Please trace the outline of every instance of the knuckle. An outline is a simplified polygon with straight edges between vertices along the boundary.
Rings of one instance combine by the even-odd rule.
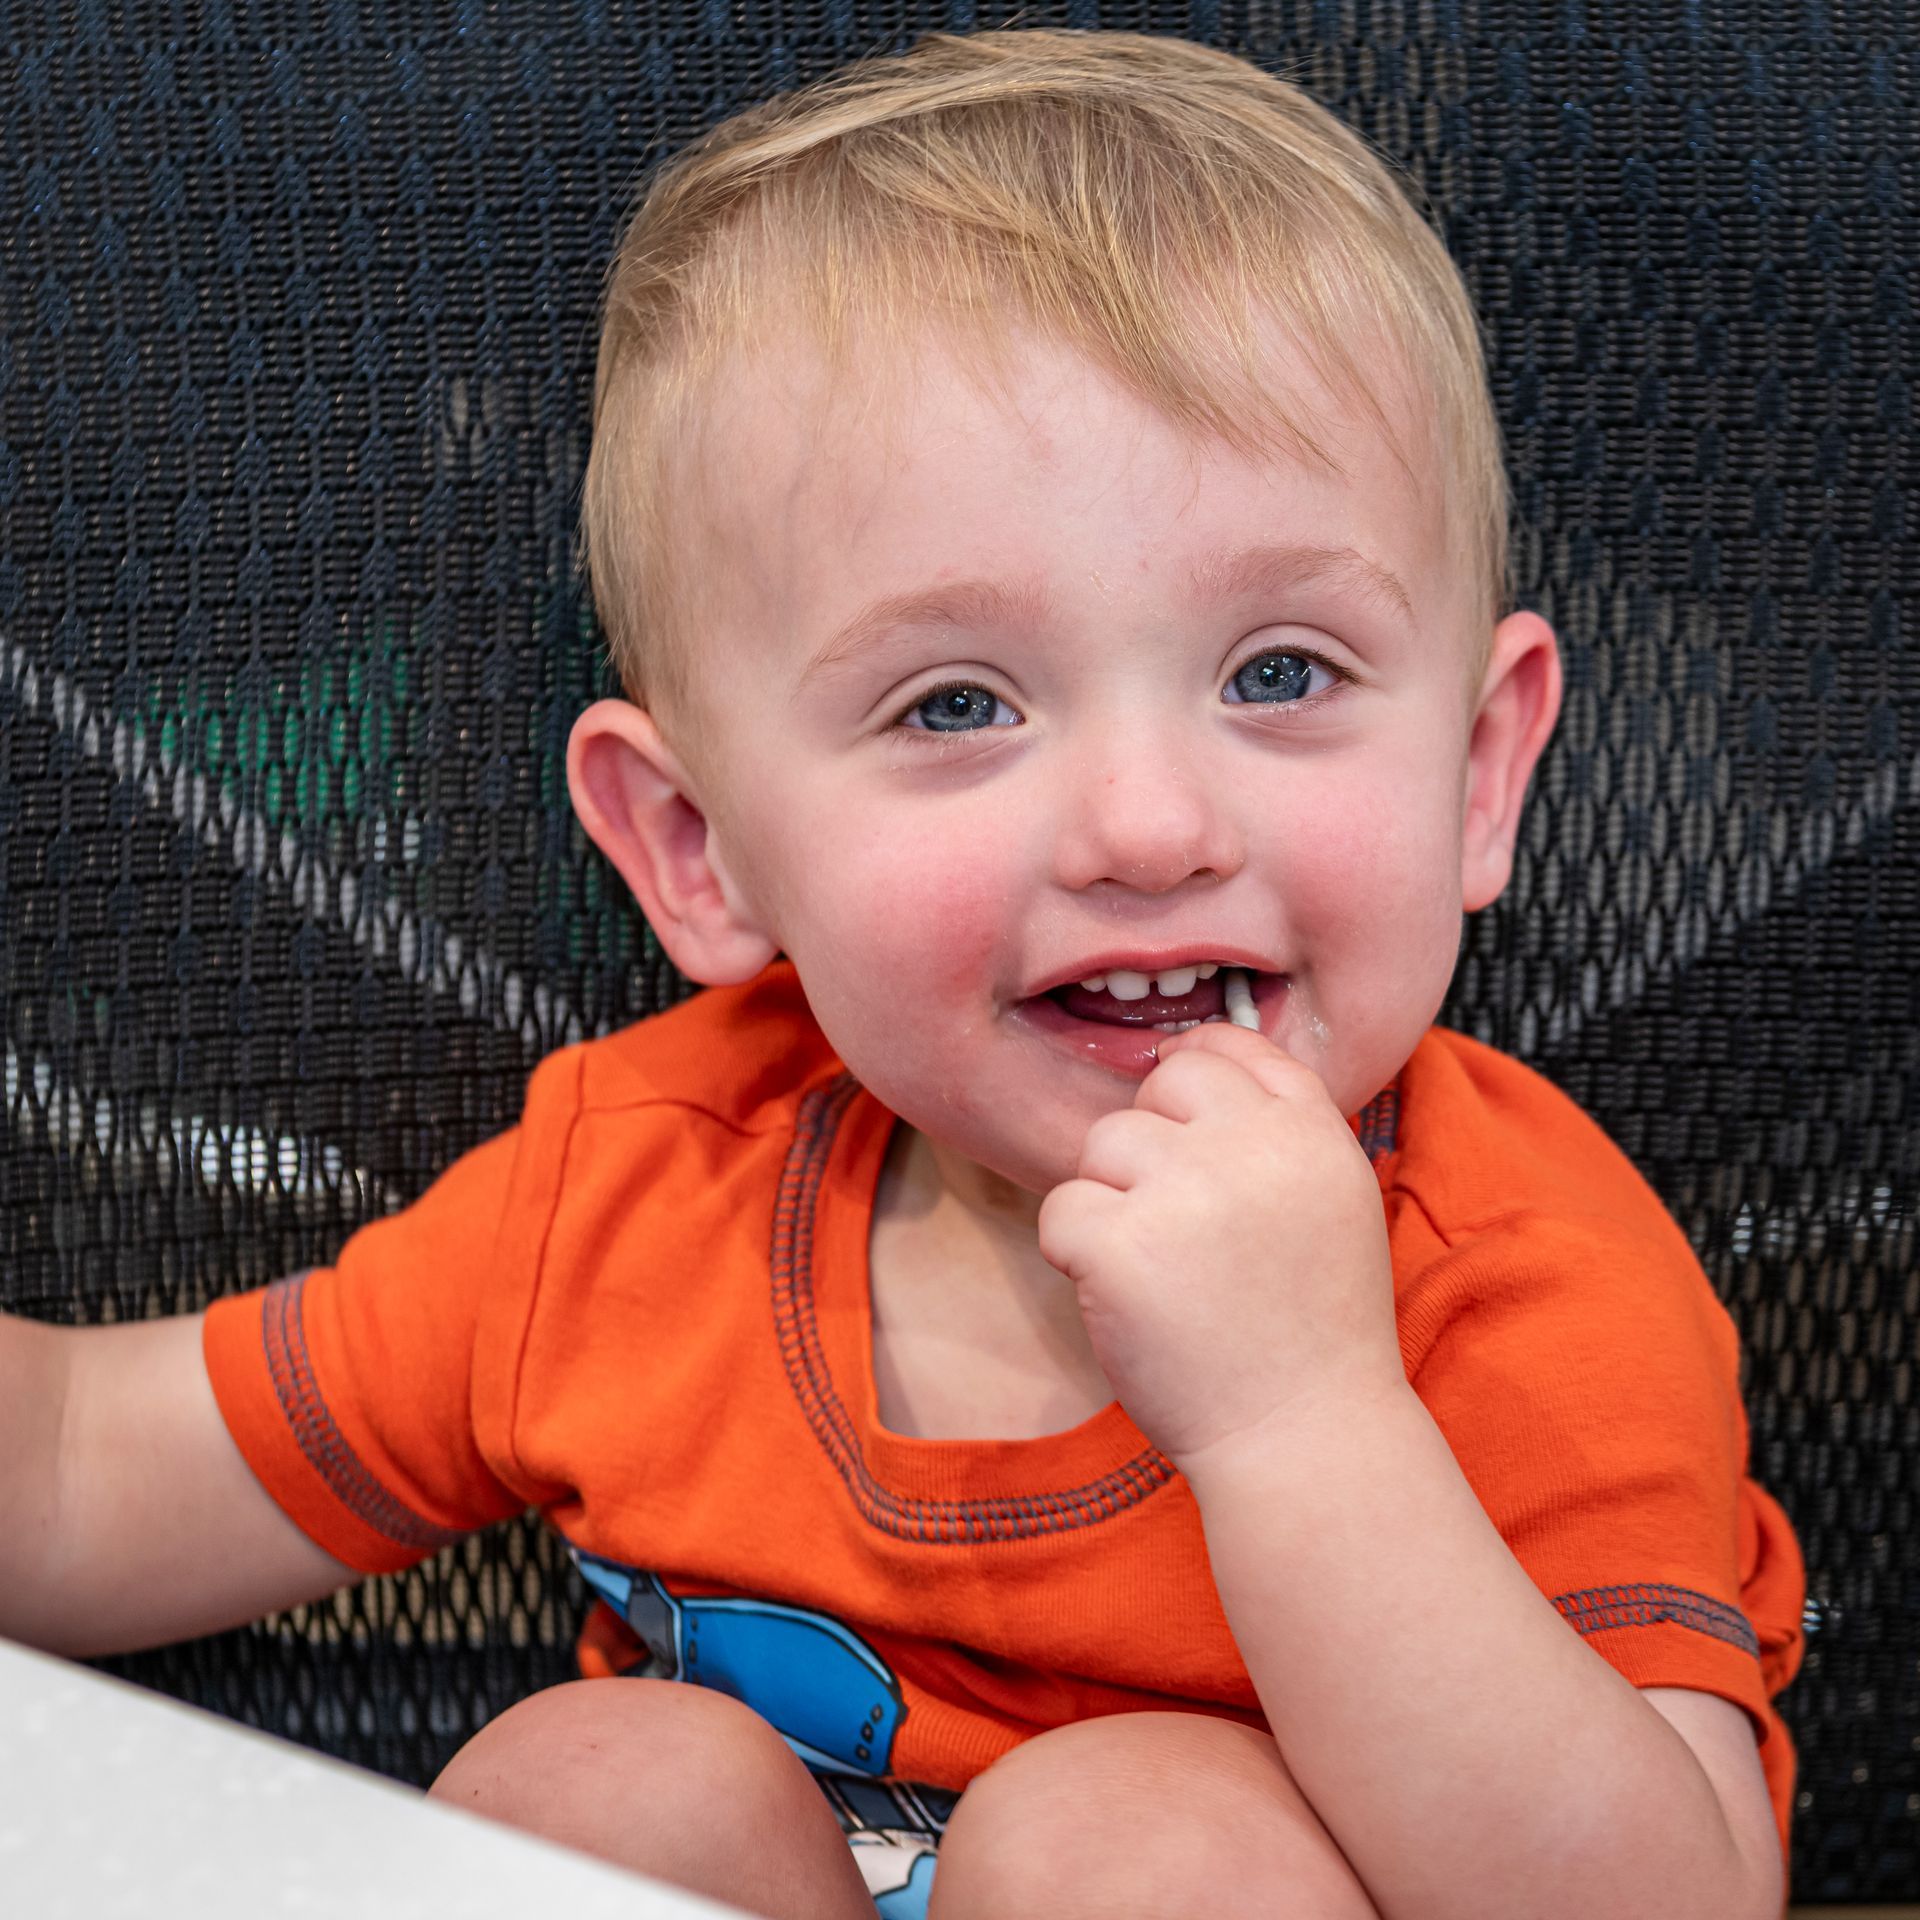
[[[1205,1046],[1187,1045],[1178,1051],[1162,1057],[1156,1071],[1163,1079],[1163,1084],[1181,1086],[1206,1080],[1215,1076],[1223,1062],[1213,1049]]]
[[[1084,1143],[1088,1147],[1113,1145],[1124,1141],[1133,1129],[1133,1124],[1140,1117],[1136,1109],[1129,1107],[1112,1109],[1095,1119],[1087,1130]]]
[[[1087,1182],[1080,1176],[1052,1188],[1043,1199],[1035,1222],[1040,1233],[1069,1231],[1082,1219],[1090,1195]]]

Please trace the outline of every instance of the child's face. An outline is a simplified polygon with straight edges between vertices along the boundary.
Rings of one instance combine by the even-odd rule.
[[[1343,1113],[1355,1113],[1404,1063],[1445,996],[1476,878],[1462,867],[1474,711],[1464,692],[1474,633],[1472,566],[1443,539],[1436,473],[1411,479],[1359,412],[1344,408],[1329,440],[1349,471],[1243,459],[1220,443],[1195,456],[1150,409],[1064,350],[1036,345],[1022,356],[1016,417],[934,353],[911,385],[875,374],[870,392],[828,391],[816,362],[787,351],[733,384],[713,435],[699,552],[711,558],[692,680],[708,743],[697,800],[732,885],[769,941],[792,957],[822,1030],[857,1078],[911,1125],[1038,1195],[1070,1176],[1091,1121],[1132,1101],[1155,1035],[1068,1026],[1039,995],[1093,973],[1211,959],[1257,965],[1263,1031],[1318,1071]],[[814,656],[869,601],[965,581],[1037,590],[1033,605],[946,623],[912,621],[826,665]],[[1262,544],[1360,555],[1212,594],[1193,584],[1204,558]],[[1361,561],[1396,578],[1406,604],[1363,574]]]

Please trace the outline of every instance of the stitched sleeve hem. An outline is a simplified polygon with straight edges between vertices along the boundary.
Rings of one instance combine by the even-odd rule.
[[[1744,1709],[1762,1745],[1780,1724],[1766,1693],[1755,1632],[1738,1608],[1680,1587],[1653,1583],[1591,1590],[1556,1597],[1555,1607],[1589,1646],[1637,1688],[1672,1686],[1713,1693]]]
[[[411,1566],[463,1535],[413,1510],[374,1477],[335,1423],[312,1375],[299,1325],[304,1274],[213,1302],[203,1320],[203,1353],[210,1385],[237,1448],[267,1492],[311,1539],[334,1557],[364,1573],[394,1572]]]
[[[1799,1762],[1793,1736],[1769,1695],[1756,1639],[1739,1610],[1695,1594],[1691,1600],[1707,1600],[1708,1614],[1688,1606],[1660,1618],[1660,1600],[1637,1603],[1654,1609],[1644,1619],[1628,1619],[1612,1608],[1613,1624],[1602,1624],[1602,1614],[1584,1609],[1579,1620],[1571,1618],[1589,1645],[1637,1688],[1681,1688],[1714,1695],[1742,1709],[1753,1731],[1786,1867],[1791,1871],[1791,1836]],[[1606,1590],[1643,1596],[1685,1592],[1681,1589],[1652,1586]],[[1729,1622],[1745,1627],[1754,1652],[1723,1633]],[[1555,1603],[1568,1618],[1567,1600],[1590,1596],[1564,1596]]]

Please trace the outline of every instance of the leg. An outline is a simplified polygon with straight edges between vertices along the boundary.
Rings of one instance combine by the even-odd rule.
[[[1030,1739],[975,1778],[954,1809],[942,1842],[929,1910],[930,1920],[1009,1920],[1042,1912],[1051,1920],[1380,1920],[1363,1885],[1298,1788],[1271,1737],[1236,1722],[1192,1713],[1146,1712],[1071,1723]]]
[[[874,1909],[839,1825],[807,1769],[764,1718],[733,1698],[689,1683],[623,1678],[578,1681],[550,1687],[513,1705],[462,1747],[428,1791],[435,1798],[774,1920],[874,1920]]]

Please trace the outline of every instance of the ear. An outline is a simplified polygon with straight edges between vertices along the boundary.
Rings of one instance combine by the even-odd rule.
[[[1510,879],[1520,815],[1531,775],[1557,721],[1562,697],[1562,673],[1554,629],[1536,613],[1522,609],[1498,624],[1476,711],[1469,747],[1462,845],[1463,911],[1475,912],[1497,900]]]
[[[647,711],[620,699],[602,699],[587,709],[573,725],[567,751],[567,778],[572,805],[591,839],[620,873],[674,964],[689,978],[711,985],[733,984],[752,978],[780,951],[727,871],[686,772]]]

